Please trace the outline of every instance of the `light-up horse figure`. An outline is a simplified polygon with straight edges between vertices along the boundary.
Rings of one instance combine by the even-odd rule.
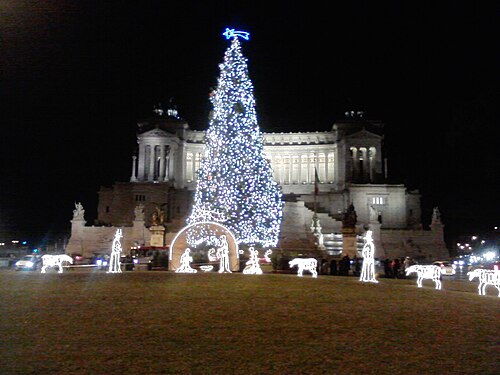
[[[56,255],[54,255],[46,254],[42,256],[43,265],[41,269],[41,273],[46,273],[46,269],[49,267],[58,267],[58,273],[63,273],[63,268],[62,263],[66,261],[70,263],[71,264],[73,264],[73,258],[66,254]]]
[[[478,291],[479,295],[486,295],[486,286],[490,285],[494,286],[498,289],[499,293],[498,297],[500,297],[500,270],[475,269],[475,270],[468,272],[469,280],[471,281],[477,277],[479,281]]]
[[[108,273],[121,273],[120,259],[122,250],[121,244],[120,242],[120,238],[122,238],[122,231],[121,229],[117,229],[115,233],[115,236],[112,244],[112,248],[109,266]]]
[[[295,266],[299,267],[298,268],[297,276],[302,277],[304,271],[309,271],[312,275],[313,278],[317,278],[318,275],[317,270],[317,260],[314,258],[295,258],[288,262],[291,269]]]
[[[179,273],[197,273],[197,270],[192,268],[190,264],[193,260],[192,256],[190,254],[191,249],[187,248],[180,258],[180,267],[174,272]]]
[[[412,265],[406,269],[406,274],[407,276],[413,273],[417,273],[417,286],[421,289],[423,279],[429,279],[434,281],[435,285],[435,289],[440,290],[442,286],[441,279],[441,275],[442,275],[440,267],[433,265]]]

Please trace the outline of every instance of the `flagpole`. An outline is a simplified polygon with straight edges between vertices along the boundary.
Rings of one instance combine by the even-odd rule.
[[[315,218],[317,215],[317,197],[319,188],[318,183],[319,183],[318,178],[317,169],[315,166],[315,178],[314,195],[314,212]]]

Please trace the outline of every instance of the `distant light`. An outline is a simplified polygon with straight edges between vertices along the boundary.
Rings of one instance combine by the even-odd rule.
[[[26,245],[27,243],[27,241],[22,241],[22,245]]]
[[[484,254],[484,258],[489,261],[490,261],[494,259],[496,255],[495,252],[489,251],[491,252],[488,252]]]
[[[39,250],[36,248],[34,250],[33,248],[33,253],[38,253]]]

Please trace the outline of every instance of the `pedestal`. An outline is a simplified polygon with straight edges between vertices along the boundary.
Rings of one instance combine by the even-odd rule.
[[[358,256],[357,253],[357,240],[355,228],[342,228],[343,242],[342,252],[342,256],[348,255],[351,259]]]
[[[165,246],[165,227],[160,225],[156,225],[154,226],[150,226],[149,229],[151,233],[150,244],[150,246],[161,247]]]
[[[377,222],[375,223],[370,223],[369,226],[370,230],[372,230],[372,236],[375,247],[375,257],[381,259],[385,259],[387,256],[381,241],[381,224]]]

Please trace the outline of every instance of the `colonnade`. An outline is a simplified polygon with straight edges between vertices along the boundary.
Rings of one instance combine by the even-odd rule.
[[[319,179],[321,183],[330,183],[335,181],[335,153],[333,152],[315,152],[299,154],[275,153],[269,153],[266,157],[270,162],[273,172],[273,179],[282,185],[293,184],[314,183],[315,179],[315,171],[317,171]]]
[[[350,148],[352,163],[352,171],[354,180],[362,180],[373,181],[374,177],[375,170],[376,154],[376,147],[352,147]]]
[[[139,147],[139,157],[133,155],[133,160],[131,181],[169,181],[172,177],[172,172],[174,169],[174,158],[171,156],[172,150],[169,145],[162,145],[140,144]]]

